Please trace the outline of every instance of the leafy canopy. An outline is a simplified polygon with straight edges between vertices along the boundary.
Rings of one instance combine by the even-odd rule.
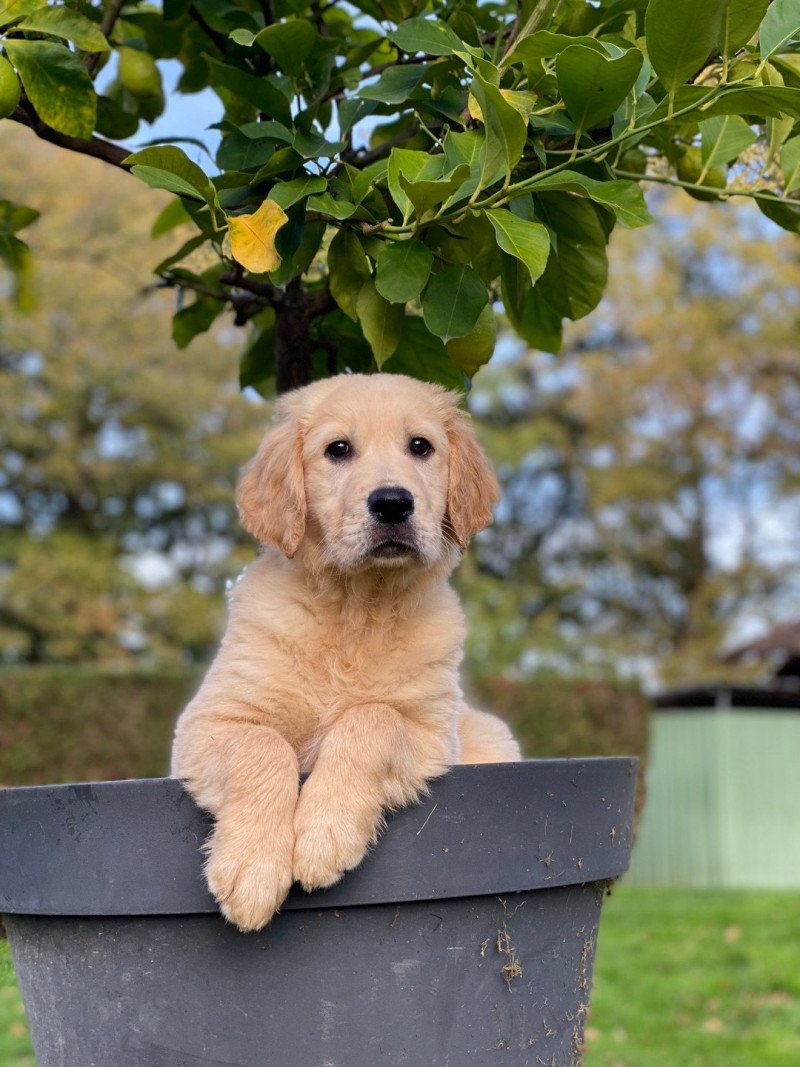
[[[487,310],[500,300],[513,329],[531,346],[557,352],[564,320],[581,318],[597,307],[607,283],[607,243],[615,224],[635,229],[651,221],[640,190],[643,180],[678,185],[700,200],[748,196],[779,226],[800,233],[800,0],[545,0],[427,3],[416,0],[358,0],[348,3],[290,0],[164,0],[162,9],[143,3],[45,5],[35,0],[0,0],[0,44],[21,81],[22,99],[10,115],[54,142],[128,168],[146,184],[175,194],[156,225],[158,234],[187,223],[193,230],[180,249],[155,268],[165,283],[183,293],[174,336],[184,346],[227,308],[250,330],[241,365],[241,384],[279,391],[343,369],[398,371],[459,386],[491,357]],[[165,109],[159,60],[180,63],[179,94],[211,88],[224,104],[220,146],[209,174],[176,143],[129,152],[121,144]],[[0,254],[21,274],[27,252],[18,231],[27,219],[9,207],[0,218]],[[93,80],[109,59],[117,77]]]

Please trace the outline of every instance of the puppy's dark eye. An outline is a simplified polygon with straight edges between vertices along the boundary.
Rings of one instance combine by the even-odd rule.
[[[329,444],[325,451],[325,455],[333,459],[342,459],[351,455],[352,450],[349,442],[342,440],[337,440]]]
[[[425,457],[429,455],[434,451],[433,447],[429,441],[422,437],[416,437],[410,440],[409,448],[412,454],[421,457]]]

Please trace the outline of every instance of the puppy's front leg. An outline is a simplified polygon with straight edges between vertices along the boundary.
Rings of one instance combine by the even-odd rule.
[[[257,930],[265,925],[279,908],[291,887],[294,839],[293,822],[299,787],[299,769],[295,751],[276,730],[261,724],[200,718],[178,726],[173,759],[173,773],[182,780],[197,803],[216,817],[213,833],[204,847],[207,857],[205,871],[210,891],[218,902],[224,916],[242,930]]]
[[[294,877],[307,891],[332,885],[347,871],[357,866],[378,834],[385,809],[400,807],[417,799],[429,778],[444,772],[448,763],[444,743],[435,735],[410,722],[388,704],[358,705],[344,712],[325,736],[314,768],[302,789],[295,813]]]

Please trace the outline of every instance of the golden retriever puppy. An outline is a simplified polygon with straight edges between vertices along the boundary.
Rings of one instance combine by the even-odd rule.
[[[215,828],[207,844],[207,881],[225,916],[243,930],[259,929],[271,919],[295,879],[308,891],[331,885],[360,863],[379,831],[384,812],[417,800],[430,780],[454,764],[518,760],[519,747],[501,720],[466,707],[457,676],[465,627],[458,600],[446,580],[470,538],[488,523],[499,492],[496,480],[454,393],[401,375],[341,376],[309,385],[278,400],[277,421],[244,471],[236,495],[243,525],[264,545],[263,553],[246,569],[232,592],[229,622],[218,655],[176,727],[172,769],[199,805],[214,815]]]

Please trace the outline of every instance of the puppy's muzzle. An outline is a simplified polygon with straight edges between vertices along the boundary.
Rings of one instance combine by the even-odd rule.
[[[395,525],[405,522],[414,513],[414,500],[412,495],[406,488],[393,486],[380,488],[372,491],[367,500],[369,512],[378,522],[389,525]]]

